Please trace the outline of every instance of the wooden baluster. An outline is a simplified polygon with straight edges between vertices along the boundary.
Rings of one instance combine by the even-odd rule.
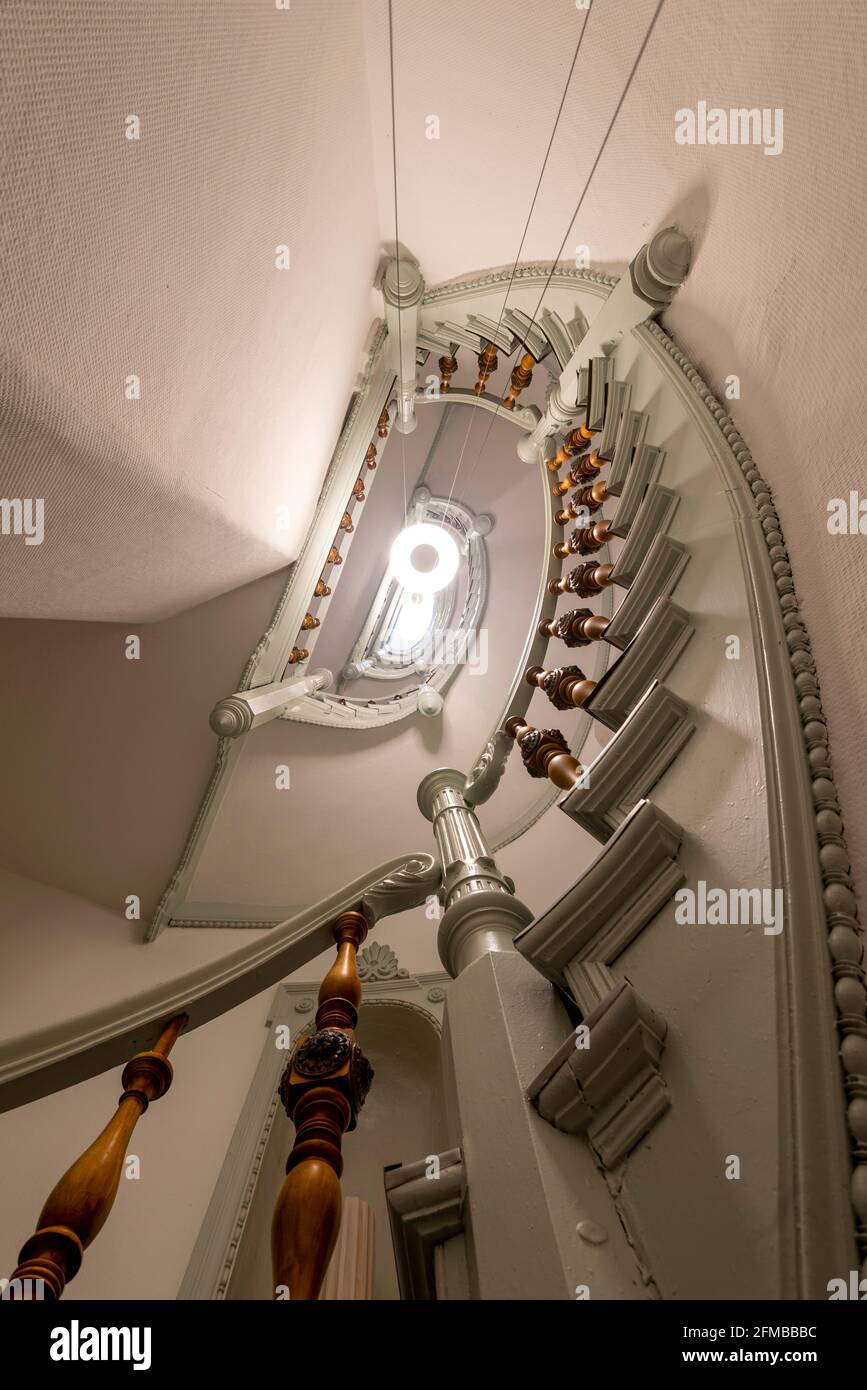
[[[332,545],[326,558],[326,563],[337,566],[342,564],[343,560],[336,546]]]
[[[390,423],[387,407],[383,407],[378,422],[377,429],[378,437],[385,440],[388,436]]]
[[[305,661],[309,659],[309,650],[299,648],[295,645],[287,658],[288,664],[297,664]]]
[[[456,356],[452,355],[445,355],[440,357],[438,363],[441,376],[440,387],[440,394],[446,394],[450,389],[450,385],[451,379],[457,370],[458,365]]]
[[[563,444],[553,458],[547,461],[547,469],[552,472],[557,472],[564,462],[586,448],[592,439],[594,433],[585,426],[579,426],[571,431],[565,436]]]
[[[350,515],[347,510],[343,515],[339,524],[340,529],[348,533],[352,532],[355,529]]]
[[[330,586],[326,584],[324,578],[320,578],[314,590],[314,597],[318,598],[321,597],[329,596],[332,591]]]
[[[172,1019],[162,1031],[154,1049],[137,1054],[125,1065],[121,1080],[123,1091],[116,1112],[98,1137],[58,1181],[43,1207],[35,1233],[23,1245],[12,1280],[43,1281],[45,1298],[59,1300],[66,1285],[80,1269],[84,1250],[91,1244],[110,1214],[121,1178],[126,1151],[136,1123],[150,1102],[167,1093],[174,1073],[167,1057],[188,1019],[184,1013]],[[25,1291],[35,1285],[22,1284]]]
[[[562,497],[574,487],[578,487],[597,476],[607,461],[599,458],[598,454],[595,450],[576,459],[570,472],[564,479],[552,486],[552,492],[555,497]]]
[[[272,1221],[272,1258],[275,1298],[286,1288],[292,1301],[317,1299],[339,1231],[341,1206],[342,1134],[354,1128],[374,1073],[354,1038],[362,989],[357,971],[356,954],[368,931],[363,913],[349,910],[338,917],[333,930],[337,945],[337,957],[320,988],[315,1032],[301,1037],[289,1059],[280,1084],[280,1097],[297,1130]]]
[[[539,634],[561,639],[569,648],[587,645],[602,638],[610,621],[586,608],[570,610],[559,617],[543,620],[538,627]]]
[[[474,388],[475,394],[480,395],[490,375],[497,369],[498,364],[497,347],[493,342],[487,342],[478,357],[479,377]]]
[[[556,544],[553,548],[554,555],[559,558],[566,558],[571,554],[589,555],[601,549],[610,537],[610,522],[605,519],[589,527],[577,528],[565,542]]]
[[[614,566],[610,564],[598,565],[591,561],[578,566],[563,577],[551,580],[548,585],[548,590],[552,594],[572,593],[581,598],[591,598],[613,583],[611,576]]]
[[[569,753],[565,738],[559,730],[538,730],[528,724],[523,716],[512,716],[505,722],[504,729],[517,743],[527,772],[534,777],[548,777],[555,785],[564,790],[570,790],[581,778],[583,770],[578,760]]]
[[[525,674],[526,682],[542,690],[557,710],[565,710],[582,706],[596,687],[597,682],[587,678],[579,666],[571,665],[546,671],[538,666],[529,667]]]
[[[370,443],[365,457],[365,462],[368,470],[372,471],[376,469],[377,465],[377,449],[375,444]]]
[[[512,371],[509,387],[503,402],[505,408],[513,411],[518,395],[532,382],[533,368],[536,364],[535,359],[529,352],[525,352]]]
[[[608,497],[607,487],[603,481],[595,484],[580,488],[574,495],[572,500],[565,508],[555,513],[555,519],[559,524],[564,525],[570,520],[586,517],[597,512]]]
[[[320,627],[320,619],[316,618],[308,611],[304,616],[301,626],[301,631],[307,631]]]
[[[359,503],[363,503],[365,499],[365,493],[363,479],[359,478],[353,486],[353,495]]]

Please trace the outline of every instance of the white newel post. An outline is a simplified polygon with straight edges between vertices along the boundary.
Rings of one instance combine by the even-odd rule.
[[[415,403],[416,381],[416,344],[418,328],[419,306],[424,293],[424,281],[418,266],[410,259],[396,258],[389,263],[384,274],[382,287],[388,336],[389,363],[394,367],[397,378],[397,412],[395,424],[398,431],[405,434],[411,433],[416,427]]]
[[[209,721],[213,731],[222,737],[235,738],[276,717],[289,705],[331,685],[332,673],[324,667],[303,676],[293,677],[233,694],[218,701],[211,713]]]
[[[537,464],[547,439],[570,428],[578,412],[577,400],[580,370],[588,366],[592,358],[609,354],[620,338],[638,324],[660,313],[670,302],[678,286],[683,283],[689,270],[691,247],[689,240],[673,226],[661,230],[639,251],[599,311],[551,390],[546,409],[535,429],[518,440],[517,450],[520,458],[526,463]]]

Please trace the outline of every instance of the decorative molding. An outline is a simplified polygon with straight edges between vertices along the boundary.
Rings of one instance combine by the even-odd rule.
[[[689,615],[668,597],[659,597],[639,630],[620,656],[607,670],[584,703],[585,711],[614,731],[619,728],[653,681],[662,681],[683,650],[694,631]]]
[[[637,802],[644,798],[670,765],[694,730],[685,703],[663,685],[654,682],[573,788],[564,794],[558,804],[563,811],[600,841],[607,841]]]
[[[690,557],[686,547],[665,533],[660,533],[654,539],[630,587],[606,628],[604,641],[624,650],[640,629],[659,598],[672,593]]]
[[[686,877],[676,861],[683,831],[651,802],[645,799],[638,802],[569,890],[514,939],[515,947],[545,978],[559,985],[575,988],[574,967],[590,960],[611,965],[667,902]]]
[[[628,410],[632,389],[631,383],[627,381],[614,381],[608,393],[603,429],[599,440],[595,447],[599,460],[608,461],[613,460],[613,454],[620,431],[623,418]]]
[[[568,1134],[585,1133],[604,1169],[612,1170],[668,1110],[670,1099],[658,1068],[666,1031],[665,1022],[644,1002],[627,980],[617,981],[604,965],[582,966],[585,999],[584,1022],[590,1036],[585,1046],[571,1033],[528,1088],[528,1096],[544,1119]],[[593,1008],[588,1002],[595,997]]]
[[[731,506],[747,585],[763,724],[769,815],[771,882],[782,884],[786,899],[785,966],[778,1019],[784,1041],[779,1049],[788,1143],[783,1144],[782,1198],[791,1212],[789,1246],[782,1254],[783,1285],[791,1298],[826,1298],[828,1280],[867,1252],[867,1135],[862,1106],[867,1065],[863,952],[849,862],[812,649],[795,592],[792,570],[772,496],[735,424],[687,356],[658,325],[650,323],[633,330],[689,412],[717,464]],[[819,1173],[825,1173],[824,1189],[817,1188]],[[847,1169],[852,1182],[845,1195]]]
[[[552,263],[536,263],[528,266],[507,267],[478,276],[455,280],[427,289],[422,301],[422,307],[447,300],[488,291],[502,284],[521,283],[541,284],[550,283],[567,287],[577,285],[605,299],[617,284],[619,277],[613,277],[587,269],[578,269],[565,263],[558,263],[552,274]]]
[[[438,1154],[438,1178],[429,1177],[430,1161],[426,1158],[410,1164],[387,1168],[383,1176],[401,1299],[432,1301],[437,1298],[434,1250],[438,1246],[464,1231],[465,1179],[460,1148]]]
[[[630,587],[656,536],[667,529],[679,504],[679,495],[672,490],[655,483],[647,488],[636,517],[612,570],[611,580],[622,587]]]
[[[610,533],[621,538],[628,534],[635,520],[649,485],[657,480],[665,458],[665,449],[643,443],[636,448],[620,495],[620,499],[609,526]]]
[[[375,981],[381,981],[398,978],[405,979],[409,977],[409,971],[399,965],[398,957],[389,945],[375,940],[359,952],[356,957],[357,971],[360,981],[364,984]]]
[[[616,496],[621,493],[636,450],[642,445],[649,422],[649,417],[646,412],[632,409],[624,412],[611,458],[611,462],[606,482],[606,488],[609,495]]]

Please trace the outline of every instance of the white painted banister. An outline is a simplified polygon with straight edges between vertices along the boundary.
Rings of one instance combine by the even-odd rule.
[[[256,727],[280,715],[287,706],[332,685],[332,673],[326,668],[320,668],[303,676],[298,676],[239,692],[218,701],[210,715],[210,726],[215,733],[223,737],[236,738]]]

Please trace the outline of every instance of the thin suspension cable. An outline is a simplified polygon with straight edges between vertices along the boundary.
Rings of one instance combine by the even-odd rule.
[[[397,267],[397,278],[398,300],[400,297],[400,246],[398,224],[398,195],[397,172],[395,96],[393,25],[392,0],[388,0],[390,91],[392,134],[395,247],[395,255]],[[399,306],[397,310],[399,360],[398,365],[395,428],[400,414],[401,395],[403,386],[402,375],[403,352],[402,347],[402,314]],[[408,514],[406,474],[406,439],[403,431],[398,431],[401,436],[402,465],[404,504],[404,525]]]
[[[665,1],[659,0],[651,19],[608,126],[556,255],[552,262],[535,309],[531,318],[529,328],[535,324],[542,304],[569,236],[583,203],[593,176],[600,161],[618,116],[630,89],[637,70]],[[471,477],[487,444],[490,433],[502,405],[499,401],[496,408],[492,413],[490,422],[477,457],[468,475],[467,480]]]
[[[583,23],[568,72],[533,196],[502,303],[496,329],[500,328],[508,299],[524,245],[562,113],[586,29],[589,13],[589,9]],[[475,418],[475,413],[470,411],[470,420],[440,525],[444,526],[446,520],[471,429]],[[479,455],[483,452],[489,434],[500,405],[492,416]],[[472,476],[475,464],[468,477]]]

